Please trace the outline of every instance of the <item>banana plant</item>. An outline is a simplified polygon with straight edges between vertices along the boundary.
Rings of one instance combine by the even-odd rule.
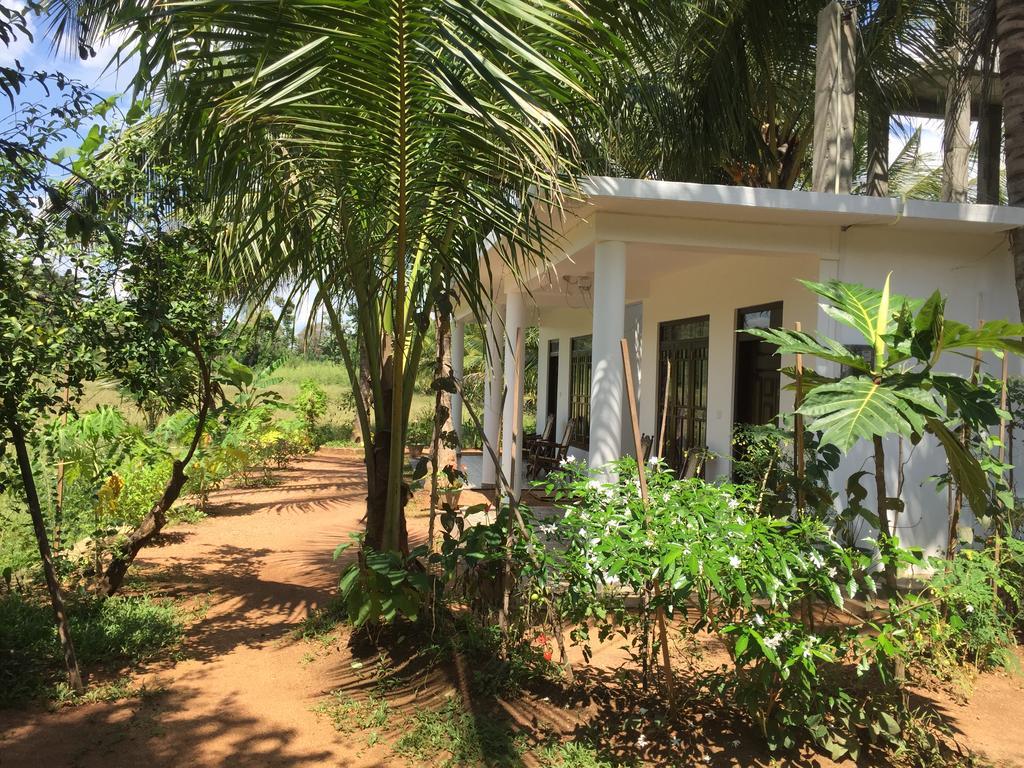
[[[984,515],[990,503],[991,488],[984,468],[953,431],[960,423],[978,431],[998,422],[1001,415],[987,390],[972,379],[936,370],[946,355],[981,350],[1001,354],[1024,354],[1024,325],[1000,320],[986,322],[974,328],[945,316],[945,298],[937,291],[924,301],[891,294],[889,274],[881,290],[850,283],[801,281],[823,300],[820,307],[832,319],[856,332],[866,341],[870,354],[863,355],[834,339],[818,334],[775,328],[749,331],[778,347],[781,354],[803,354],[840,365],[848,373],[837,378],[806,374],[802,382],[806,395],[797,411],[807,419],[806,428],[821,433],[821,445],[833,445],[845,452],[864,439],[874,444],[876,490],[880,536],[891,537],[887,511],[898,507],[897,500],[889,498],[885,488],[884,437],[897,434],[915,443],[930,433],[945,450],[950,473],[977,515]],[[895,588],[895,572],[888,581]]]

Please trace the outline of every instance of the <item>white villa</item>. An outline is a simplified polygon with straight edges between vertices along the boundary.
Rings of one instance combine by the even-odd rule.
[[[571,416],[579,426],[572,451],[596,468],[634,450],[626,401],[620,339],[629,339],[642,432],[658,436],[669,360],[675,372],[668,398],[665,459],[677,463],[681,448],[706,447],[716,455],[704,472],[709,479],[729,474],[733,426],[740,423],[765,423],[792,406],[793,393],[784,389],[778,356],[763,343],[738,331],[770,325],[822,332],[853,345],[863,340],[844,336],[798,279],[850,281],[880,287],[891,271],[893,292],[923,297],[938,289],[948,297],[947,315],[972,324],[983,319],[1019,319],[1007,231],[1024,223],[1024,210],[994,206],[598,177],[584,179],[585,202],[568,212],[548,264],[522,287],[507,278],[496,291],[493,310],[485,320],[492,330],[484,428],[489,444],[503,447],[501,459],[507,478],[511,472],[512,427],[522,428],[522,412],[513,413],[516,360],[512,347],[520,328],[539,326],[537,424],[542,427],[552,413],[559,438]],[[942,449],[926,441],[916,448],[906,470],[904,493],[908,511],[896,521],[903,540],[935,550],[945,542],[946,494],[937,492],[929,477],[945,470]],[[847,476],[867,466],[868,450],[848,454],[834,477],[841,502]],[[455,323],[453,343],[455,375],[461,375],[462,336],[468,315]],[[484,452],[483,484],[494,484],[496,468]],[[523,456],[515,460],[517,488],[523,487]],[[1010,375],[1020,375],[1021,360],[1013,360]],[[967,374],[971,363],[966,357],[958,368]],[[1000,373],[993,359],[987,362],[994,375]],[[454,403],[458,422],[462,404]]]
[[[1020,319],[1007,232],[1024,225],[1024,209],[968,203],[971,110],[976,108],[983,142],[977,164],[978,199],[998,201],[1000,157],[999,120],[983,122],[996,104],[938,97],[939,107],[923,106],[929,99],[919,99],[908,113],[944,117],[943,196],[949,203],[888,198],[886,162],[868,164],[867,188],[877,196],[852,195],[857,43],[851,8],[833,0],[819,13],[812,192],[596,177],[582,180],[583,202],[566,211],[547,255],[549,261],[523,287],[501,274],[501,260],[487,254],[495,304],[482,320],[490,329],[484,429],[488,445],[500,446],[504,477],[512,477],[511,433],[522,426],[522,393],[501,394],[518,380],[513,343],[524,326],[539,326],[537,425],[554,415],[556,440],[570,421],[577,426],[573,451],[595,468],[633,451],[620,340],[628,339],[642,431],[660,441],[661,413],[665,409],[664,459],[678,467],[683,450],[707,448],[716,456],[703,471],[708,479],[729,475],[734,424],[766,424],[793,407],[793,392],[784,389],[779,368],[795,364],[742,329],[794,325],[857,345],[864,340],[844,336],[799,280],[842,280],[880,288],[891,271],[893,292],[924,298],[937,289],[948,298],[947,315],[970,324],[989,319]],[[906,509],[895,524],[902,540],[934,550],[946,544],[946,492],[937,492],[931,477],[945,470],[944,453],[927,439],[911,451],[907,446],[903,493]],[[869,466],[866,446],[847,454],[833,479],[842,504],[849,474]],[[453,329],[453,369],[461,377],[462,334],[468,318],[464,313]],[[482,482],[493,485],[497,470],[485,451]],[[522,488],[524,460],[515,459],[515,488]],[[1022,374],[1020,359],[1011,361],[1010,375]],[[970,359],[950,363],[969,374]],[[453,415],[458,429],[462,403],[454,402]],[[896,461],[887,487],[897,487]],[[994,358],[984,362],[998,376]],[[825,363],[822,374],[838,374]]]

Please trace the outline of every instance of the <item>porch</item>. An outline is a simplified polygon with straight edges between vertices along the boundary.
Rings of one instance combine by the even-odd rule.
[[[513,348],[519,331],[529,326],[539,327],[536,422],[540,430],[552,415],[558,440],[571,420],[576,428],[570,452],[596,468],[633,451],[619,339],[629,340],[641,430],[660,444],[664,419],[664,458],[677,465],[684,450],[706,448],[714,455],[704,472],[709,478],[728,474],[734,424],[769,422],[792,407],[793,398],[778,370],[793,364],[741,330],[772,325],[817,330],[855,345],[859,339],[844,338],[800,281],[838,279],[880,286],[891,271],[894,292],[920,297],[937,289],[949,297],[948,314],[971,324],[981,319],[1018,317],[1005,231],[1024,221],[1023,212],[999,207],[600,177],[585,180],[586,201],[568,214],[549,250],[549,263],[521,286],[506,277],[493,284],[484,422],[485,439],[499,450],[504,476],[512,477],[512,430],[522,428],[521,395],[511,391],[524,355]],[[479,477],[484,486],[495,484],[496,466],[485,451]],[[514,488],[522,489],[524,462],[520,447],[515,459]],[[932,469],[926,460],[910,473],[922,483]],[[458,352],[467,315],[455,324],[454,351]],[[837,374],[827,362],[817,365],[821,374]],[[850,454],[850,466],[864,459]]]

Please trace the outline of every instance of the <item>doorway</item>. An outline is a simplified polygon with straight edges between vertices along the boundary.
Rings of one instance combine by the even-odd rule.
[[[658,400],[659,434],[664,423],[664,459],[676,472],[681,471],[686,461],[688,451],[706,448],[707,426],[708,375],[709,348],[708,343],[709,315],[660,323],[658,350],[659,367]]]
[[[737,313],[737,340],[736,344],[733,421],[735,425],[762,425],[774,422],[779,414],[781,382],[781,359],[775,346],[764,340],[747,332],[753,329],[764,329],[782,326],[783,302],[777,302],[740,309]]]

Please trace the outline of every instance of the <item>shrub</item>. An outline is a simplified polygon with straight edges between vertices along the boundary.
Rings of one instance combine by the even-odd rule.
[[[294,405],[301,418],[309,439],[315,443],[318,437],[318,428],[326,412],[328,404],[328,396],[322,387],[314,381],[307,379],[301,383],[299,392],[296,398]]]
[[[98,665],[132,665],[150,659],[181,641],[183,627],[179,611],[173,603],[144,597],[114,597],[105,600],[83,599],[69,601],[67,606],[70,625],[80,663],[86,667]],[[40,695],[46,683],[59,678],[63,660],[51,609],[47,603],[30,600],[16,593],[0,597],[0,706],[9,706]]]

